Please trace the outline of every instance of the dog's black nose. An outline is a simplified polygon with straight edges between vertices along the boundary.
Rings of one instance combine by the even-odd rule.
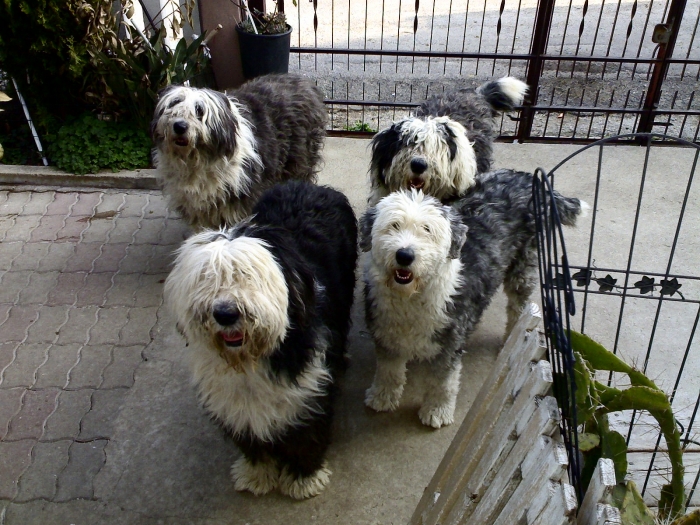
[[[414,261],[415,257],[413,250],[410,248],[402,248],[396,251],[396,260],[398,264],[404,266],[408,266]]]
[[[173,129],[175,133],[180,135],[184,134],[187,130],[188,129],[188,125],[186,121],[176,121],[173,125]]]
[[[423,158],[417,157],[412,159],[410,163],[410,167],[413,173],[418,174],[422,174],[427,170],[428,166],[427,162]]]
[[[222,304],[214,307],[213,312],[213,316],[217,323],[222,326],[230,326],[235,324],[238,320],[240,316],[240,313],[238,309],[235,305],[227,304]]]

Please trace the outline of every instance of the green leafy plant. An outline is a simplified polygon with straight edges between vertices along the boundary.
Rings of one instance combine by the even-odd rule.
[[[570,335],[571,346],[576,357],[575,369],[576,391],[575,400],[579,424],[582,428],[579,445],[584,457],[582,480],[585,487],[589,481],[598,459],[604,457],[613,460],[618,484],[612,496],[623,514],[623,523],[653,524],[654,520],[632,482],[624,482],[628,467],[626,439],[609,426],[608,413],[626,410],[645,410],[655,418],[667,443],[668,455],[671,465],[671,482],[663,486],[659,503],[659,518],[668,521],[680,519],[685,507],[685,494],[683,482],[684,467],[680,436],[668,397],[644,374],[625,363],[615,355],[587,336],[572,331]],[[631,386],[623,390],[605,385],[595,380],[596,371],[608,371],[627,375]]]
[[[59,168],[77,174],[94,173],[101,169],[108,168],[113,170],[145,168],[149,166],[150,140],[146,132],[132,123],[104,121],[88,114],[60,128],[55,139],[49,147],[49,154],[52,160]]]
[[[376,133],[376,130],[374,129],[368,124],[358,120],[354,124],[346,126],[346,131],[359,132],[363,132]]]
[[[246,1],[241,5],[236,2],[233,3],[241,8],[244,14],[242,22],[239,23],[239,27],[243,30],[249,33],[256,33],[266,35],[279,34],[287,32],[290,27],[287,21],[286,13],[279,11],[277,1],[274,1],[275,7],[273,11],[265,13],[257,9],[248,10]],[[293,0],[294,7],[297,5],[297,1]],[[246,16],[249,12],[250,16]]]

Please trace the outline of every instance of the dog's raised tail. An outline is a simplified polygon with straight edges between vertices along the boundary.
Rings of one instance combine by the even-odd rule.
[[[577,198],[565,197],[557,192],[554,192],[554,198],[561,223],[566,226],[575,226],[578,219],[587,216],[591,208],[591,206],[586,202]]]
[[[528,91],[528,85],[517,78],[511,77],[504,77],[497,80],[488,82],[482,85],[478,88],[478,92],[483,96],[494,111],[498,113],[512,111],[514,107],[522,104],[525,96]]]

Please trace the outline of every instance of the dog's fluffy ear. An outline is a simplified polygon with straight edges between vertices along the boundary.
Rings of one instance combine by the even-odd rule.
[[[401,127],[403,122],[399,122],[376,134],[371,141],[372,152],[371,165],[371,173],[380,183],[385,185],[384,170],[390,166],[394,156],[401,150],[403,141],[401,133]]]
[[[451,242],[448,257],[451,259],[456,259],[460,257],[461,250],[466,241],[468,228],[462,221],[460,216],[449,207],[446,207],[446,215],[450,222],[451,236]]]
[[[376,215],[376,208],[373,207],[368,209],[361,218],[359,222],[359,243],[360,249],[364,252],[370,251],[372,243],[372,230]]]
[[[216,105],[215,118],[211,119],[210,125],[214,140],[218,147],[217,155],[222,156],[230,156],[234,154],[236,146],[236,130],[239,124],[233,109],[231,101],[226,94],[220,92],[215,90],[208,90],[208,91]]]

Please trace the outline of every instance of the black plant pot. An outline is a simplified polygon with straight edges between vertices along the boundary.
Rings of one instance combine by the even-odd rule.
[[[291,36],[292,28],[288,25],[288,30],[284,33],[268,35],[249,33],[236,25],[236,30],[238,34],[242,66],[244,77],[248,79],[271,73],[288,73]]]

